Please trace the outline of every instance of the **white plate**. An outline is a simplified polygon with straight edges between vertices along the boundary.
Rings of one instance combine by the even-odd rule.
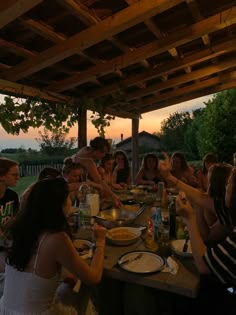
[[[94,245],[92,242],[86,239],[75,239],[73,242],[74,245],[77,251],[79,252],[80,256],[82,256],[89,253],[90,249],[92,249]]]
[[[119,266],[124,270],[135,273],[151,273],[159,271],[164,267],[165,263],[164,259],[158,255],[151,252],[143,251],[136,251],[125,254],[119,258],[118,263]],[[135,260],[136,256],[138,259]]]
[[[185,252],[183,252],[183,248],[185,241],[185,239],[177,239],[179,240],[175,240],[171,242],[171,247],[174,252],[175,253],[180,256],[187,257],[192,257],[192,252],[190,240],[189,239],[188,244],[187,251]]]

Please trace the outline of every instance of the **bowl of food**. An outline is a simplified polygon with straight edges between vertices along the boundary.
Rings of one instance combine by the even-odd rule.
[[[138,207],[137,211],[131,211],[124,208],[116,208],[114,207],[108,210],[106,210],[100,211],[98,215],[94,217],[95,221],[99,224],[109,229],[116,227],[128,226],[132,224],[135,220],[142,212],[144,210],[145,206],[143,205],[142,207]]]
[[[131,227],[118,227],[116,228],[110,229],[107,233],[106,237],[109,242],[110,243],[114,245],[125,246],[130,245],[136,242],[140,236],[142,234],[141,233],[140,229]]]

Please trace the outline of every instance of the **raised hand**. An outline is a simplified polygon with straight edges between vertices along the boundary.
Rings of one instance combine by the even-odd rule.
[[[164,160],[159,160],[158,167],[158,168],[162,176],[165,178],[169,175],[171,168],[170,158],[169,157],[167,153],[163,152],[162,153],[164,157]]]
[[[191,218],[195,213],[194,210],[188,200],[184,194],[184,199],[182,193],[183,192],[180,192],[176,199],[176,213],[181,216],[185,219],[187,220]]]

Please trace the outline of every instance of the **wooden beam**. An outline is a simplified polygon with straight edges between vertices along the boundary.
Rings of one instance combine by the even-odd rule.
[[[153,105],[153,107],[148,106],[148,110],[144,111],[141,111],[142,114],[149,112],[153,110],[157,110],[163,108],[165,108],[172,105],[176,105],[183,102],[195,99],[201,97],[216,93],[236,87],[236,80],[235,80],[214,86],[211,86],[200,91],[195,92],[184,95],[174,99],[167,99],[159,104],[157,103]]]
[[[79,18],[85,25],[90,26],[99,22],[100,22],[100,18],[96,17],[94,13],[81,3],[77,0],[76,2],[73,0],[59,0],[59,2],[69,10],[71,14],[73,14],[76,18],[80,17]]]
[[[13,21],[17,18],[33,8],[43,1],[44,0],[26,0],[4,1],[2,0],[0,6],[0,29],[4,27],[6,25]]]
[[[3,39],[0,39],[0,47],[4,47],[7,50],[12,52],[13,54],[21,56],[25,58],[31,57],[36,55],[33,52],[28,50],[23,47],[20,46],[15,43],[7,41]]]
[[[158,103],[169,102],[173,101],[173,104],[175,104],[175,100],[179,97],[193,93],[199,93],[199,91],[211,88],[213,92],[209,93],[209,94],[214,93],[215,86],[218,86],[222,84],[233,84],[229,86],[236,86],[236,71],[232,71],[232,72],[224,74],[219,75],[216,77],[212,78],[196,83],[195,83],[190,86],[182,87],[170,92],[170,91],[164,93],[157,96],[155,96],[142,100],[136,102],[131,105],[137,107],[138,107],[141,113],[148,112],[159,108]],[[146,107],[148,110],[141,110]],[[207,93],[199,96],[208,95]]]
[[[209,48],[193,54],[180,60],[174,60],[168,63],[167,65],[159,66],[154,69],[149,69],[146,71],[144,71],[140,74],[129,76],[121,82],[126,87],[132,86],[154,78],[157,77],[165,76],[169,74],[184,68],[193,66],[194,65],[221,55],[236,50],[236,40],[231,40],[215,45],[213,45]],[[88,96],[95,98],[107,95],[119,89],[119,83],[114,83],[101,88],[92,93],[90,92]]]
[[[173,47],[177,47],[198,38],[207,33],[211,33],[220,29],[222,29],[236,22],[236,7],[231,10],[227,10],[225,11],[210,17],[202,21],[187,27],[175,33],[172,33],[168,36],[158,41],[151,42],[151,43],[132,51],[129,51],[123,55],[106,62],[100,62],[95,66],[79,74],[75,75],[51,85],[47,88],[58,92],[61,92],[79,85],[89,81],[89,76],[104,75],[113,72],[118,68],[121,69],[141,61],[142,59],[151,57],[162,53]],[[6,71],[5,75],[8,76]],[[12,75],[14,72],[13,68]]]
[[[123,31],[141,22],[146,19],[163,12],[185,1],[183,0],[158,0],[158,4],[156,0],[142,0],[113,15],[81,32],[73,36],[68,39],[30,59],[19,64],[7,72],[3,74],[5,79],[10,79],[16,81],[42,69],[58,62],[74,54],[80,50],[83,50],[96,44],[107,38]]]
[[[60,103],[69,103],[76,104],[77,102],[75,98],[70,97],[46,90],[42,90],[40,89],[9,81],[1,79],[0,80],[0,90],[2,94],[5,94],[18,96],[23,98],[27,97],[31,97],[36,99],[40,99],[51,102]]]
[[[67,96],[50,91],[41,89],[39,89],[9,81],[0,79],[0,93],[10,95],[12,95],[24,98],[29,97],[35,99],[39,99],[44,100],[49,102],[60,103],[64,104],[65,103],[71,104],[77,106],[80,102],[80,98],[76,98]],[[130,118],[130,119],[139,117],[139,113],[135,114],[120,109],[119,107],[115,110],[109,106],[104,106],[104,112],[111,115],[116,116],[123,118]],[[93,108],[90,109],[93,110]]]
[[[144,89],[141,89],[132,93],[131,93],[126,96],[126,100],[129,101],[133,99],[142,97],[149,94],[156,93],[156,92],[178,86],[188,82],[203,78],[216,73],[232,68],[236,63],[236,58],[232,58],[225,61],[221,62],[215,65],[213,65],[207,66],[202,69],[198,70],[178,76],[178,77],[171,79],[165,82],[154,84]]]

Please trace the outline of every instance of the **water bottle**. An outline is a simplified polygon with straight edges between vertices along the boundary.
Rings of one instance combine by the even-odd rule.
[[[88,185],[86,184],[82,184],[79,189],[80,196],[79,199],[79,228],[84,228],[84,229],[88,228],[91,224],[91,211],[90,206],[87,201],[87,194],[91,193],[90,192],[90,189]]]
[[[151,210],[151,218],[153,222],[154,228],[154,235],[156,241],[158,238],[158,233],[159,227],[162,222],[161,209],[160,207],[152,207]]]
[[[91,225],[91,213],[89,204],[85,201],[81,201],[79,204],[79,223],[78,221],[79,228],[86,229]]]

